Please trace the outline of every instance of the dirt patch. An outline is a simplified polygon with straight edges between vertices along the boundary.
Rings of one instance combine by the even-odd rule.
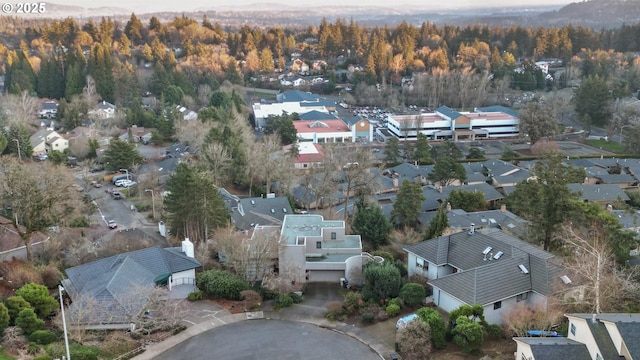
[[[236,314],[245,312],[244,307],[244,302],[242,301],[236,301],[221,299],[208,299],[220,306],[224,308],[229,312],[233,314]]]

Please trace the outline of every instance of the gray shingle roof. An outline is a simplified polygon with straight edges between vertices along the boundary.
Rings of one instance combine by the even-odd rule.
[[[148,293],[154,285],[154,279],[159,276],[196,268],[202,266],[197,260],[189,257],[182,253],[180,248],[165,248],[153,247],[113,256],[67,269],[66,272],[68,279],[64,280],[63,284],[74,301],[70,309],[70,316],[81,317],[80,323],[127,323],[131,317],[136,316],[146,305],[146,300]],[[82,307],[87,306],[87,302],[93,302],[105,311],[101,313],[86,314],[82,312]]]
[[[604,323],[613,323],[620,333],[622,340],[629,351],[631,358],[635,359],[640,357],[640,342],[637,340],[640,339],[640,314],[624,313],[613,313],[611,314],[597,314],[596,318],[597,322],[592,321],[593,314],[567,314],[568,317],[576,317],[586,320],[604,359],[622,359],[618,354],[609,332]]]
[[[551,337],[516,337],[515,340],[528,344],[530,346],[534,359],[544,360],[548,359],[579,360],[590,359],[591,357],[585,344],[565,338]]]
[[[550,262],[554,255],[496,229],[489,229],[481,232],[477,231],[472,235],[462,232],[429,240],[413,245],[405,247],[404,250],[439,266],[447,264],[461,271],[436,279],[431,279],[430,284],[469,304],[479,303],[484,305],[532,290],[544,295],[551,293],[552,288],[564,271],[563,268]],[[499,259],[489,261],[482,251],[491,246],[490,255],[502,250],[503,254]],[[529,274],[523,274],[517,265],[523,265],[529,270]]]
[[[495,260],[491,263],[487,262],[482,266],[466,271],[460,272],[430,281],[430,284],[434,287],[439,288],[458,299],[468,304],[478,304],[487,305],[531,290],[531,275],[522,273],[518,266],[524,260],[517,258],[510,259],[505,259]]]
[[[630,199],[626,193],[617,185],[613,184],[600,184],[596,185],[582,184],[577,184],[573,183],[567,185],[572,192],[580,192],[582,200],[593,201],[615,201],[619,198],[623,201],[629,201]]]
[[[281,225],[285,215],[293,213],[287,197],[264,198],[258,197],[241,199],[237,202],[231,203],[231,217],[232,221],[239,230],[247,230],[258,224],[263,225]]]

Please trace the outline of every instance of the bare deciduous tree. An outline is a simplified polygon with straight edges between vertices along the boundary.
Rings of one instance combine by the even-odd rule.
[[[59,225],[76,215],[76,210],[80,208],[80,197],[78,192],[74,187],[75,181],[69,172],[62,168],[52,165],[47,162],[39,163],[22,163],[14,159],[4,159],[0,164],[0,173],[4,174],[0,181],[0,197],[12,210],[12,217],[13,225],[25,244],[28,259],[33,260],[31,239],[34,232],[45,230],[52,225]]]
[[[217,230],[215,238],[216,240],[216,247],[221,257],[226,265],[232,267],[236,273],[249,283],[255,283],[263,278],[265,274],[269,273],[273,268],[278,257],[279,241],[279,228],[276,226],[256,226],[251,234],[237,231],[231,225]]]
[[[27,128],[31,128],[32,125],[40,125],[35,122],[38,118],[40,104],[37,98],[30,95],[27,91],[23,91],[20,95],[9,94],[0,98],[2,100],[0,104],[3,109],[7,113],[6,120],[6,124],[0,124],[4,126],[21,125]]]
[[[214,184],[221,187],[229,181],[229,174],[228,170],[232,165],[232,160],[231,155],[227,150],[225,146],[220,143],[207,143],[202,149],[199,155],[201,160],[207,168]]]

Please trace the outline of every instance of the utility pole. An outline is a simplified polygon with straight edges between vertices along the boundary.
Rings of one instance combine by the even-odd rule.
[[[63,325],[64,336],[66,352],[67,355],[66,360],[71,360],[70,353],[70,351],[68,339],[67,329],[65,317],[64,306],[62,292],[65,289],[60,285],[58,285],[61,310],[62,319]]]
[[[145,192],[151,192],[152,198],[152,215],[154,220],[156,219],[155,206],[155,201],[154,190],[152,189],[145,189]]]

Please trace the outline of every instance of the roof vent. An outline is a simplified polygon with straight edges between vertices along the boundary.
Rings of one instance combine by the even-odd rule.
[[[529,270],[522,264],[518,265],[518,266],[522,273],[527,274],[529,274]]]
[[[270,213],[275,213],[275,209],[272,208],[270,211],[272,212]]]
[[[285,208],[283,208],[283,212],[286,213],[287,213],[287,209]]]
[[[500,258],[504,255],[504,252],[503,251],[499,251],[492,257],[496,260],[498,260]]]
[[[475,230],[475,225],[476,224],[472,223],[471,222],[470,227],[468,234],[470,235],[474,234]]]
[[[250,200],[250,203],[253,205],[255,205],[255,200]]]
[[[492,249],[493,248],[489,246],[487,247],[483,250],[483,255],[486,255],[490,253]]]
[[[569,284],[573,281],[566,275],[562,275],[561,277],[561,281],[562,280],[564,284]]]

